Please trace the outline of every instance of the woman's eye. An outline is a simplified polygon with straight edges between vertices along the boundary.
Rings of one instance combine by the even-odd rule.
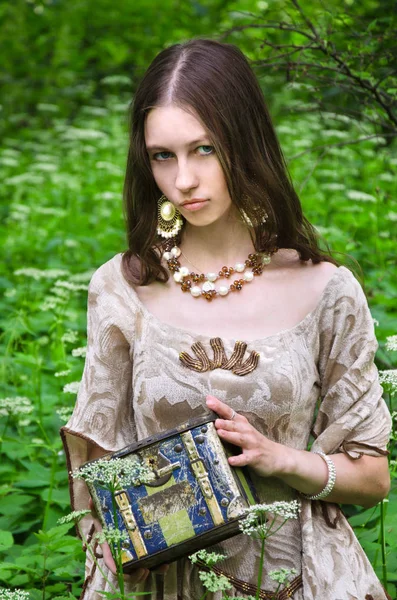
[[[162,152],[160,152],[153,155],[153,159],[156,160],[160,161],[164,161],[169,159],[172,153],[164,151]]]
[[[203,146],[199,146],[198,149],[199,150],[201,155],[209,155],[213,153],[214,152],[214,148],[212,146],[206,145],[201,145]]]

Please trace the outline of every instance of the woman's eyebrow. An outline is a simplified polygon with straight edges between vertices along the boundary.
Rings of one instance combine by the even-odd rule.
[[[203,143],[208,141],[208,137],[201,137],[188,143],[187,146],[192,146],[198,144]],[[150,145],[146,146],[147,151],[148,150],[163,150],[167,148],[166,146],[156,145]]]

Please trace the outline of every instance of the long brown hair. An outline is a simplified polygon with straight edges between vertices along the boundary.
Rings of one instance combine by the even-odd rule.
[[[302,260],[337,262],[330,255],[320,249],[317,235],[314,228],[303,215],[300,201],[295,191],[260,87],[244,55],[236,46],[205,39],[194,39],[181,44],[175,44],[159,53],[148,68],[135,94],[132,107],[130,126],[130,142],[124,187],[124,199],[129,249],[123,255],[123,273],[127,280],[135,284],[146,285],[156,280],[167,281],[169,272],[161,265],[160,252],[162,241],[156,233],[157,202],[162,193],[155,183],[145,145],[144,129],[146,116],[154,107],[173,103],[187,109],[193,109],[208,131],[225,176],[232,202],[253,223],[253,241],[256,251],[270,251],[275,247],[296,249]],[[267,213],[267,220],[263,224],[261,217]]]

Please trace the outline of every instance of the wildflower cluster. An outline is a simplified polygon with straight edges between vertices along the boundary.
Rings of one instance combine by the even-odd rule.
[[[22,268],[14,271],[14,275],[19,276],[31,277],[35,280],[48,279],[56,279],[59,277],[65,276],[69,273],[65,270],[57,269],[50,269],[42,270],[35,268]]]
[[[227,577],[223,575],[218,575],[213,572],[199,571],[199,577],[205,588],[210,592],[214,593],[220,591],[224,591],[232,588],[232,585]]]
[[[66,370],[53,373],[55,377],[63,377],[68,376],[71,372],[71,370],[69,369]]]
[[[381,384],[385,385],[388,391],[393,394],[397,392],[397,369],[392,369],[388,370],[384,370],[379,372],[379,380]]]
[[[107,543],[111,546],[117,546],[118,544],[122,544],[129,541],[128,533],[124,530],[119,530],[112,526],[104,526],[102,530],[96,533],[94,537],[98,542],[100,544]]]
[[[218,562],[226,558],[225,555],[214,552],[209,552],[203,549],[202,549],[188,557],[192,563],[195,564],[199,562],[204,563],[208,567],[212,567]]]
[[[78,336],[77,332],[72,330],[68,330],[62,335],[61,340],[64,343],[68,343],[72,344],[78,341]]]
[[[88,510],[73,511],[67,515],[58,519],[58,523],[60,524],[64,524],[74,522],[79,522],[82,518],[88,514],[91,514],[91,511],[87,509]]]
[[[290,569],[286,568],[282,568],[278,570],[269,571],[269,577],[274,581],[280,584],[280,585],[284,585],[290,581],[293,577],[297,575],[297,570],[293,568]]]
[[[63,391],[64,393],[68,393],[77,394],[79,390],[80,384],[80,382],[70,382],[63,387]]]
[[[397,351],[397,335],[393,335],[386,338],[386,350],[389,351]]]
[[[29,593],[20,589],[11,590],[3,588],[0,588],[0,600],[29,600]]]
[[[62,407],[58,409],[57,408],[56,412],[62,421],[66,422],[69,421],[73,411],[73,408],[71,407]]]
[[[104,458],[88,463],[76,471],[72,472],[72,478],[83,479],[88,483],[96,484],[110,491],[117,491],[125,489],[127,486],[136,485],[143,483],[148,483],[154,479],[154,474],[146,465],[142,464],[136,456],[122,458]]]
[[[87,347],[85,346],[77,348],[76,348],[72,350],[72,356],[75,357],[80,357],[85,358],[87,353]]]
[[[246,512],[246,517],[240,521],[239,525],[241,532],[254,538],[263,539],[267,538],[278,530],[286,520],[298,518],[300,507],[297,499],[289,502],[284,501],[280,501],[269,504],[260,504],[249,507]],[[282,519],[281,525],[277,522],[277,529],[272,529],[276,522],[277,516]]]
[[[0,417],[5,416],[18,416],[30,414],[33,412],[33,406],[32,402],[29,398],[17,396],[18,397],[0,399]]]

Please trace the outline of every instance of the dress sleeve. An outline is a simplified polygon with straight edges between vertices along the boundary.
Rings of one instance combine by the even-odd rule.
[[[320,322],[319,362],[318,367],[320,377],[321,395],[319,408],[313,429],[314,442],[311,450],[321,450],[327,453],[344,452],[354,459],[358,459],[364,454],[375,456],[388,455],[386,450],[391,428],[391,417],[386,404],[382,397],[382,388],[378,379],[378,372],[373,360],[378,346],[374,332],[374,325],[363,290],[350,271],[341,266],[342,274],[339,285],[334,287],[334,291],[329,298]]]
[[[95,271],[90,283],[88,293],[87,330],[87,354],[82,378],[74,411],[70,420],[61,430],[68,465],[72,508],[78,510],[87,509],[89,495],[85,483],[81,480],[73,480],[69,474],[88,460],[89,445],[94,444],[105,452],[117,450],[136,441],[132,399],[132,357],[134,329],[134,308],[127,295],[128,285],[123,280],[117,264],[113,259]],[[88,516],[84,521],[84,531],[88,534],[90,527]]]

